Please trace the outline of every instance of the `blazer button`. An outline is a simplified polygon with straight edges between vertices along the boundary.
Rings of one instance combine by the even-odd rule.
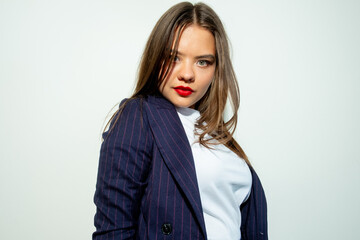
[[[172,227],[170,223],[166,223],[162,225],[161,230],[164,235],[167,235],[171,234],[172,230]]]

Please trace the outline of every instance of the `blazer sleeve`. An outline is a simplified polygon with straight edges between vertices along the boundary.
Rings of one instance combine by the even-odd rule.
[[[103,142],[101,147],[95,196],[94,201],[97,208],[94,222],[96,230],[93,234],[93,239],[134,239],[136,232],[138,221],[141,201],[147,182],[147,178],[151,165],[151,160],[152,138],[149,129],[146,116],[144,118],[145,111],[142,111],[142,100],[136,99],[127,102],[117,121],[113,120],[110,126],[111,130],[103,134]]]
[[[268,240],[267,213],[267,204],[265,194],[261,183],[259,178],[254,169],[250,167],[250,170],[252,174],[252,186],[250,195],[246,202],[241,205],[241,214],[242,218],[241,227],[241,235],[243,240]]]

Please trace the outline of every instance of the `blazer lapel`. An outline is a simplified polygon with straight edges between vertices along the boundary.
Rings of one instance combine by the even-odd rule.
[[[148,104],[145,104],[150,126],[154,135],[157,145],[162,155],[166,165],[185,194],[185,196],[189,201],[198,222],[205,237],[205,227],[201,203],[194,162],[192,152],[184,129],[174,106],[168,101],[162,97],[148,96]]]

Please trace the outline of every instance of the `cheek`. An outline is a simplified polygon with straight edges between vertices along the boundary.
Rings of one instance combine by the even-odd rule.
[[[203,76],[204,77],[202,83],[202,87],[204,90],[206,92],[211,84],[213,80],[214,76],[214,72],[210,72]]]
[[[177,71],[176,70],[175,66],[171,66],[168,71],[167,76],[161,83],[159,89],[162,94],[165,89],[165,88],[171,80],[172,79],[176,76],[176,75],[173,73]],[[161,81],[161,70],[159,73],[158,79],[159,77],[159,81]]]
[[[203,94],[204,96],[209,89],[211,84],[211,80],[206,86],[204,86],[203,90]]]
[[[169,77],[165,79],[161,82],[161,83],[159,87],[159,89],[160,93],[161,93],[163,94],[165,90],[166,92],[166,88],[169,83]]]

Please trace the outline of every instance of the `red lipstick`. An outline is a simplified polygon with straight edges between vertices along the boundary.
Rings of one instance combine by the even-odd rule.
[[[190,87],[179,86],[175,86],[177,87],[174,87],[174,90],[180,95],[185,97],[190,95],[194,92],[193,91]]]

